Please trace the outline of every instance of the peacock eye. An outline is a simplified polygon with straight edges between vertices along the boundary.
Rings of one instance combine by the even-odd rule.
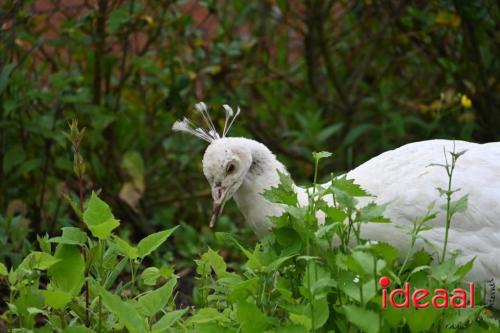
[[[234,172],[235,169],[235,165],[232,163],[231,163],[227,166],[226,173],[226,174],[230,174]]]

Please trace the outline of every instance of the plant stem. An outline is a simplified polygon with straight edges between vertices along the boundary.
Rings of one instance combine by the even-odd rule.
[[[445,236],[442,255],[441,262],[444,262],[446,255],[448,239],[449,230],[451,222],[452,215],[451,210],[451,206],[452,188],[451,190],[453,173],[455,166],[456,160],[457,158],[455,154],[455,146],[451,155],[452,156],[451,167],[448,163],[445,152],[445,156],[446,162],[445,168],[448,176],[448,187],[446,193],[446,201],[447,199],[446,208],[446,219],[445,232]]]

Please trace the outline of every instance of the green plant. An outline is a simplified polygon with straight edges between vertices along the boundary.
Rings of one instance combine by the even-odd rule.
[[[77,330],[85,332],[106,332],[123,327],[132,332],[159,332],[169,327],[184,314],[187,310],[172,310],[172,299],[177,277],[171,272],[150,267],[140,267],[143,260],[165,242],[176,228],[170,229],[152,234],[144,238],[135,247],[112,233],[120,225],[119,221],[115,219],[108,205],[93,193],[82,215],[85,225],[90,231],[90,235],[76,227],[64,227],[60,236],[51,238],[45,237],[39,239],[40,251],[32,251],[23,260],[19,266],[8,271],[3,267],[0,273],[6,280],[9,291],[8,309],[2,315],[9,328],[21,327],[28,329],[43,327],[51,331],[70,332]],[[132,277],[129,281],[121,280],[128,265]],[[157,286],[160,280],[167,282],[151,291],[146,286]],[[136,276],[142,272],[140,281]]]
[[[271,201],[284,205],[285,212],[282,216],[274,218],[275,228],[272,234],[250,250],[232,235],[219,233],[217,237],[237,246],[248,259],[241,272],[229,270],[223,258],[210,248],[197,262],[198,284],[198,310],[185,324],[196,331],[289,332],[331,331],[348,332],[419,332],[436,331],[459,332],[463,330],[496,331],[500,325],[482,305],[462,310],[429,308],[421,310],[411,308],[406,310],[382,309],[381,304],[381,290],[378,284],[379,276],[390,276],[399,286],[409,281],[414,285],[450,289],[458,287],[473,264],[457,265],[454,256],[431,266],[432,257],[424,251],[414,251],[416,239],[423,237],[419,234],[428,228],[426,224],[435,217],[432,203],[426,215],[415,220],[410,230],[411,244],[408,253],[401,253],[389,244],[368,242],[361,238],[360,227],[366,223],[391,223],[383,215],[384,207],[371,202],[361,208],[357,205],[359,197],[365,197],[370,195],[353,182],[342,177],[332,177],[332,182],[325,188],[314,181],[307,206],[300,206],[290,179],[281,173],[281,185],[263,194]],[[320,159],[331,155],[323,152],[313,154],[317,171]],[[324,215],[324,223],[318,223],[318,216]],[[479,295],[475,304],[482,304]],[[327,205],[329,199],[334,205]]]

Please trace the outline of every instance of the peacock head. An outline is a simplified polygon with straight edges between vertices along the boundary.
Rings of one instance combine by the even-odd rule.
[[[203,158],[203,172],[211,187],[213,205],[212,216],[210,222],[210,227],[214,226],[223,209],[226,202],[232,198],[243,182],[252,163],[251,153],[248,147],[243,143],[241,138],[225,137],[240,112],[239,107],[235,113],[231,107],[227,105],[223,106],[226,116],[224,127],[221,135],[219,135],[209,115],[206,105],[202,102],[195,105],[195,109],[201,114],[207,125],[207,129],[201,128],[196,128],[190,120],[185,118],[181,121],[176,121],[173,126],[173,130],[185,132],[195,136],[209,143]]]

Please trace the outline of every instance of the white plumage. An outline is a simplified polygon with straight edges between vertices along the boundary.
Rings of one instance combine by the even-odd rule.
[[[461,188],[457,195],[470,194],[467,211],[454,215],[449,232],[448,251],[460,251],[456,261],[462,264],[476,256],[473,269],[467,278],[474,281],[487,281],[493,278],[498,286],[500,279],[500,143],[477,144],[461,141],[431,140],[408,144],[375,157],[348,173],[347,178],[352,179],[377,198],[362,198],[360,205],[372,201],[388,204],[385,215],[391,218],[392,224],[363,224],[361,228],[361,238],[390,243],[404,253],[409,250],[410,240],[406,232],[395,225],[411,225],[413,218],[425,215],[428,205],[435,200],[437,207],[445,203],[445,198],[439,196],[436,187],[447,188],[448,180],[445,169],[429,164],[444,163],[443,149],[447,151],[467,151],[457,162],[453,178],[453,188]],[[233,197],[248,223],[260,238],[273,227],[268,217],[281,215],[283,208],[264,199],[260,193],[279,184],[278,170],[286,173],[286,168],[278,161],[273,153],[261,143],[249,139],[217,136],[212,138],[203,158],[203,171],[212,188],[214,207],[212,223],[222,211],[225,202]],[[437,218],[430,222],[432,228],[421,234],[436,247],[431,249],[425,243],[417,243],[417,249],[424,247],[430,252],[441,251],[444,238],[446,213],[438,210]],[[307,204],[306,189],[295,187],[301,204]],[[500,297],[496,297],[495,307],[500,308]]]

